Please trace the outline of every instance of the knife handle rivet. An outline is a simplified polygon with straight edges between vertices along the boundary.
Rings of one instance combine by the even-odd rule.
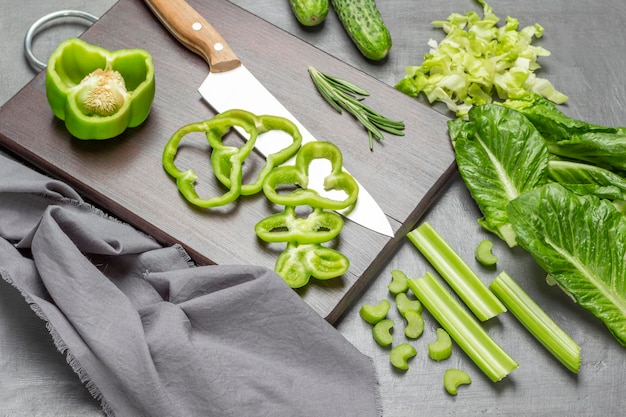
[[[217,51],[222,51],[224,48],[223,44],[218,42],[214,44],[214,49]]]
[[[194,31],[198,31],[202,29],[202,24],[199,22],[195,22],[192,24],[192,28]]]

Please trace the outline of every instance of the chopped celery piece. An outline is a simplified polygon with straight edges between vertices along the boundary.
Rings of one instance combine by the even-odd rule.
[[[391,270],[392,282],[388,285],[388,289],[391,293],[395,295],[406,292],[408,290],[407,281],[407,277],[402,271],[398,270]]]
[[[420,302],[416,299],[409,299],[409,298],[406,292],[398,294],[395,299],[397,309],[402,316],[406,317],[407,313],[411,312],[420,313],[422,312],[422,307]],[[408,279],[407,281],[407,290],[408,288]]]
[[[421,313],[414,311],[408,311],[404,316],[406,320],[406,324],[404,332],[406,337],[411,339],[415,339],[419,338],[422,334],[424,329],[424,321]]]
[[[452,353],[452,342],[450,337],[448,333],[442,328],[438,328],[436,332],[437,332],[437,340],[428,344],[429,357],[433,360],[439,361],[444,360],[450,357]]]
[[[501,272],[489,286],[528,331],[567,368],[574,373],[578,373],[581,361],[579,345],[556,324],[545,312],[506,272]]]
[[[498,258],[493,254],[492,250],[493,246],[493,242],[487,239],[480,242],[476,249],[475,254],[476,260],[481,264],[485,266],[493,266],[497,264]]]
[[[389,301],[384,299],[377,305],[365,304],[359,309],[359,314],[363,320],[373,325],[386,318],[388,312],[389,312],[391,305]]]
[[[519,366],[487,333],[478,322],[444,287],[435,276],[427,272],[422,278],[412,278],[408,280],[409,287],[434,318],[456,343],[492,381],[496,382],[502,379]]]
[[[411,345],[407,343],[402,343],[392,348],[390,355],[390,361],[392,365],[396,368],[400,370],[406,371],[409,367],[408,362],[412,357],[416,356],[417,352],[415,348]]]
[[[460,257],[435,230],[428,222],[424,222],[406,235],[411,241],[440,274],[476,316],[480,321],[485,321],[501,313],[506,311],[506,307],[499,300]]]
[[[394,322],[389,319],[383,319],[374,325],[372,329],[373,339],[381,346],[388,346],[392,344],[393,340],[393,336],[391,333],[394,326]]]
[[[444,387],[450,395],[457,395],[459,385],[470,384],[471,382],[471,377],[466,372],[459,369],[451,368],[444,371]]]

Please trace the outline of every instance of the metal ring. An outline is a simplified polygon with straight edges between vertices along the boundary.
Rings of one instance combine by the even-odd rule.
[[[38,71],[45,69],[48,65],[36,58],[32,50],[32,43],[33,39],[38,33],[41,30],[42,26],[51,21],[63,18],[82,18],[94,24],[99,18],[89,13],[77,10],[62,10],[51,13],[39,19],[32,24],[27,31],[24,40],[24,46],[26,58],[32,68]]]

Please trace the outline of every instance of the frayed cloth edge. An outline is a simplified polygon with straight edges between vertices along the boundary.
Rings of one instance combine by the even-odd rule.
[[[375,365],[373,358],[368,356],[373,373],[374,378],[373,385],[375,392],[375,397],[376,413],[377,417],[383,417],[383,411],[382,398],[380,390],[380,385],[378,375],[378,371]]]
[[[189,267],[192,268],[197,266],[191,257],[185,249],[180,244],[176,243],[172,246],[178,251],[179,254]]]
[[[93,382],[78,360],[71,351],[65,342],[49,320],[39,305],[33,300],[31,296],[20,288],[14,281],[6,270],[0,268],[0,275],[5,281],[18,290],[26,302],[38,317],[45,322],[45,326],[51,337],[56,349],[65,357],[66,361],[71,368],[77,375],[82,383],[95,400],[99,402],[102,409],[108,417],[115,417],[115,413],[98,388]]]

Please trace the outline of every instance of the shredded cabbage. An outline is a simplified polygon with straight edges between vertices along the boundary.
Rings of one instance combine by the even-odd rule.
[[[530,92],[541,95],[558,104],[564,103],[569,98],[558,90],[546,79],[537,77],[533,72],[541,67],[537,61],[540,56],[549,56],[551,52],[540,46],[532,45],[533,39],[543,37],[544,29],[539,23],[519,30],[519,22],[517,18],[507,17],[503,26],[497,26],[500,18],[494,14],[493,8],[483,0],[477,0],[483,7],[483,18],[474,12],[463,14],[453,13],[444,21],[434,21],[433,25],[446,33],[446,37],[440,42],[431,39],[428,43],[431,49],[425,56],[422,65],[406,67],[405,77],[396,85],[397,89],[415,98],[422,92],[431,104],[436,101],[442,102],[459,117],[464,117],[472,106],[491,103],[495,97],[501,100],[522,97]]]

